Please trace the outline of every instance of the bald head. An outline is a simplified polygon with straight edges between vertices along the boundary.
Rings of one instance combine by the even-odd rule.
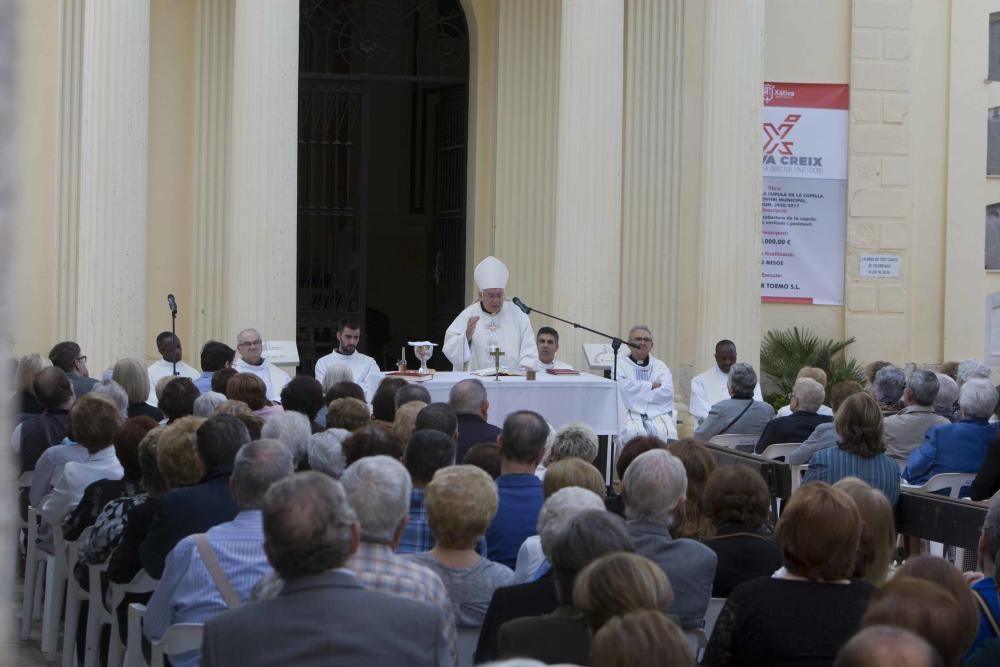
[[[67,375],[60,367],[50,367],[42,370],[35,376],[32,385],[33,392],[45,410],[57,408],[68,408],[74,399],[73,387]]]
[[[854,636],[838,653],[834,667],[940,667],[944,664],[936,651],[925,639],[910,631],[899,627],[883,625],[875,625],[866,628]]]

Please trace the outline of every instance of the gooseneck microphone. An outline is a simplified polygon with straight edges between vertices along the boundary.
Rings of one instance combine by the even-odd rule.
[[[526,314],[530,314],[532,312],[532,308],[531,308],[522,302],[519,297],[514,297],[511,302],[516,306],[523,312]]]

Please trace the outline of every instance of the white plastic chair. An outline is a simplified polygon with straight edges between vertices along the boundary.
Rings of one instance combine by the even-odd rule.
[[[44,556],[46,561],[44,598],[42,608],[41,650],[46,661],[55,663],[58,653],[59,622],[61,617],[66,586],[67,546],[61,535],[61,527],[50,527],[53,537],[53,554]],[[36,590],[32,591],[32,597],[37,597],[37,581]],[[36,531],[41,519],[39,515]],[[29,598],[26,590],[25,599]]]
[[[801,446],[801,443],[775,443],[765,448],[761,455],[765,458],[773,460],[781,460],[787,463],[787,458],[790,454]],[[793,493],[799,488],[805,470],[808,466],[804,464],[789,464],[791,472],[791,492]]]
[[[108,565],[106,561],[100,564],[89,564],[88,569],[88,577],[90,593],[87,622],[84,667],[97,667],[99,661],[100,645],[100,631],[103,625],[111,625],[114,612],[106,607],[102,590],[101,574],[107,570]],[[109,658],[109,665],[120,666],[121,653],[119,650],[116,664]],[[120,647],[120,638],[111,637],[112,647],[117,643]]]
[[[200,651],[202,643],[204,625],[199,623],[180,623],[169,626],[161,639],[151,643],[152,651],[150,667],[164,667],[164,656],[172,656],[193,651]]]
[[[955,499],[959,498],[959,495],[962,488],[970,486],[974,480],[977,473],[942,473],[933,476],[921,485],[914,485],[905,483],[901,483],[900,488],[904,490],[929,493],[944,490],[949,490],[948,497]]]
[[[149,576],[144,570],[140,570],[130,583],[124,584],[111,583],[109,588],[110,606],[108,610],[111,620],[111,638],[109,647],[108,664],[113,667],[121,667],[125,648],[121,641],[118,615],[116,611],[127,593],[146,593],[154,591],[158,581]],[[132,613],[130,608],[127,622],[127,636],[131,638],[132,626],[131,617]],[[139,657],[142,657],[140,644],[139,649]],[[141,619],[141,610],[138,615]]]
[[[710,599],[708,607],[706,611],[704,621],[705,621],[704,630],[706,637],[710,638],[720,614],[726,602],[726,598],[720,598],[714,597]]]
[[[128,614],[127,641],[124,662],[124,667],[147,667],[142,648],[142,619],[147,606],[137,603],[131,603],[128,608]]]
[[[690,630],[685,630],[684,634],[689,643],[696,662],[700,661],[701,655],[708,643],[708,637],[702,627]]]
[[[740,451],[752,451],[760,437],[760,434],[724,434],[714,436],[709,442],[716,445]]]
[[[37,544],[39,527],[41,522],[41,516],[36,508],[29,506],[28,511],[26,555],[21,625],[21,639],[26,640],[30,639],[32,621],[42,617],[42,602],[43,582],[53,568],[55,560],[54,555],[41,549]]]
[[[930,493],[945,490],[949,491],[947,497],[955,499],[959,498],[961,489],[970,486],[978,473],[942,473],[933,476],[921,485],[913,485],[905,483],[900,484],[901,491],[906,490],[913,492]],[[945,544],[930,541],[928,549],[930,554],[943,557],[945,553]],[[957,562],[961,565],[961,561]]]
[[[73,567],[77,560],[79,548],[88,538],[93,528],[89,527],[82,532],[77,541],[66,543],[67,583],[65,617],[63,633],[62,658],[62,667],[76,667],[76,638],[79,622],[79,617],[82,603],[90,600],[89,592],[83,589],[72,572]]]

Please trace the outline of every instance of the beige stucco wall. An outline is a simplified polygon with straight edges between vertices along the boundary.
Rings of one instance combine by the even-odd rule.
[[[13,256],[16,288],[13,293],[16,316],[11,317],[12,349],[18,354],[34,351],[47,352],[49,348],[41,349],[56,337],[55,297],[57,290],[58,254],[56,244],[56,180],[58,172],[58,116],[60,39],[59,28],[59,0],[40,0],[32,3],[20,3],[21,24],[17,126],[14,135],[19,144],[18,170],[17,231]]]
[[[159,332],[170,329],[171,320],[166,300],[167,293],[173,293],[178,302],[177,332],[183,343],[185,360],[198,368],[198,354],[202,341],[193,340],[193,292],[192,213],[194,125],[194,64],[195,0],[151,0],[150,59],[149,202],[147,246],[146,362],[159,358],[154,339]]]

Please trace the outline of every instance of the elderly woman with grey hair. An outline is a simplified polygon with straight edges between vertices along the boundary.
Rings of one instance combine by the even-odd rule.
[[[345,429],[331,428],[311,436],[307,447],[308,455],[307,459],[309,467],[313,470],[322,472],[336,479],[340,478],[346,466],[343,448],[344,441],[351,436],[351,432]]]
[[[754,400],[754,390],[757,384],[757,375],[752,366],[745,363],[735,363],[729,371],[728,387],[731,398],[719,402],[711,407],[709,414],[694,433],[695,439],[707,442],[717,435],[732,434],[747,434],[760,435],[775,414],[773,407],[765,402]]]
[[[957,407],[957,402],[959,394],[959,387],[957,383],[953,378],[946,374],[940,373],[935,373],[939,383],[939,388],[933,404],[934,412],[939,415],[953,422],[958,418],[959,411]]]
[[[912,484],[922,484],[935,475],[948,472],[975,473],[981,469],[990,443],[996,436],[996,429],[987,422],[997,405],[998,391],[985,379],[971,379],[961,386],[959,398],[961,419],[955,423],[935,426],[928,431],[921,445],[909,455],[902,477]]]
[[[303,413],[289,411],[276,414],[266,421],[262,428],[261,435],[262,439],[274,439],[283,443],[292,453],[296,466],[300,465],[307,458],[309,442],[312,432],[309,418]]]
[[[884,416],[894,414],[902,408],[901,398],[906,387],[906,378],[903,370],[891,365],[883,367],[876,372],[871,390]]]
[[[547,466],[558,461],[570,458],[578,458],[592,464],[598,454],[598,438],[591,427],[582,423],[572,423],[561,427],[555,434],[545,464]]]
[[[537,527],[538,535],[528,537],[519,549],[513,583],[517,584],[535,580],[550,569],[547,565],[546,543],[550,545],[552,540],[567,524],[572,517],[585,510],[605,510],[604,501],[592,491],[574,486],[561,489],[552,494],[544,503],[538,517]]]
[[[213,391],[209,391],[200,395],[194,402],[193,416],[205,418],[207,419],[215,414],[215,409],[227,400],[226,395]]]

